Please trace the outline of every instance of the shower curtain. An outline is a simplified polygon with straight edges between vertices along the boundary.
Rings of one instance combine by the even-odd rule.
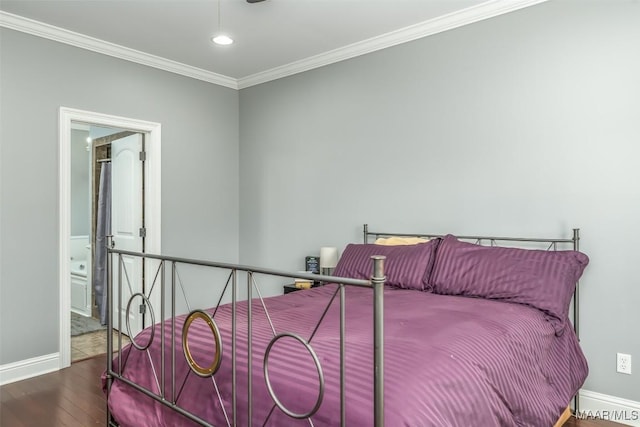
[[[96,234],[94,267],[93,276],[93,287],[100,321],[103,326],[107,323],[107,254],[106,250],[107,240],[106,236],[111,234],[111,162],[103,162],[101,166],[98,201]]]

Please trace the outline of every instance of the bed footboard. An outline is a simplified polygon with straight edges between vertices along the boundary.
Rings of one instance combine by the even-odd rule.
[[[384,298],[384,256],[372,257],[372,277],[370,281],[290,272],[246,266],[109,249],[107,303],[109,312],[107,329],[117,331],[116,338],[108,333],[107,352],[115,357],[108,357],[103,383],[107,397],[107,423],[112,426],[129,425],[136,416],[135,411],[148,411],[153,406],[171,421],[154,420],[151,424],[172,425],[178,420],[180,425],[264,425],[278,411],[293,419],[306,420],[310,426],[324,401],[328,385],[325,380],[326,368],[318,356],[321,343],[318,332],[326,318],[339,317],[339,331],[337,388],[332,381],[330,393],[339,392],[340,426],[347,424],[345,399],[346,361],[345,291],[347,287],[370,288],[373,302],[372,332],[373,386],[371,417],[377,427],[384,425]],[[258,284],[257,276],[269,283],[282,278],[302,278],[336,284],[314,329],[303,332],[290,330],[270,308],[276,299],[263,297],[264,288]],[[283,382],[271,370],[271,366],[285,365],[274,350],[285,341],[310,360],[318,381],[316,402],[305,410],[288,407],[282,398]],[[184,278],[203,276],[202,271],[211,271],[216,278],[210,285],[196,287],[196,296],[190,295]],[[211,392],[202,405],[192,402],[205,388]],[[194,300],[202,301],[213,296],[218,301],[211,305],[193,304]],[[130,337],[131,345],[123,346],[123,334]],[[149,371],[141,374],[136,371],[144,364]],[[142,400],[149,407],[143,410],[137,407]],[[255,405],[264,405],[264,400],[269,400],[267,409]],[[246,286],[239,285],[245,279]]]

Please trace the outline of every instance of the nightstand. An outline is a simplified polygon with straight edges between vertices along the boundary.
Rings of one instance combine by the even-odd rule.
[[[302,290],[298,288],[293,284],[286,284],[288,285],[284,285],[283,288],[284,294],[286,294],[297,291]]]
[[[283,286],[283,290],[284,294],[286,294],[297,291],[304,290],[296,287],[295,284],[288,284]],[[317,285],[312,285],[312,287],[315,287],[319,285]]]

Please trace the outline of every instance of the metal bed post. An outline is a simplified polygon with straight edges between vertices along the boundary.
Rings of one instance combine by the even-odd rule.
[[[374,403],[374,423],[375,427],[384,427],[384,302],[383,297],[385,277],[384,274],[384,261],[386,257],[382,256],[373,256],[373,276],[371,280],[373,288],[374,298]]]
[[[122,332],[122,285],[123,267],[122,254],[118,254],[117,260],[118,266],[118,315],[117,319],[118,337],[118,373],[121,374],[122,372],[122,356],[121,352],[122,346],[122,340],[121,336]],[[112,316],[112,310],[108,315],[108,316]]]
[[[107,278],[106,282],[107,290],[107,350],[107,370],[106,374],[107,388],[107,396],[109,396],[113,380],[112,372],[113,368],[113,359],[111,356],[113,353],[113,336],[112,332],[113,324],[112,316],[113,310],[111,309],[112,301],[112,256],[109,247],[110,236],[107,236],[107,246],[106,250],[107,256]],[[111,412],[107,403],[106,407],[107,425],[108,426],[112,425],[111,420]]]
[[[247,344],[247,358],[248,356],[247,371],[248,381],[247,385],[248,407],[248,427],[252,427],[252,353],[252,293],[252,272],[247,272],[247,323],[248,327]]]
[[[578,320],[579,312],[579,287],[576,283],[576,287],[574,293],[574,304],[573,308],[574,314],[574,330],[578,340],[580,339],[579,334],[579,324]],[[573,232],[573,251],[579,251],[579,229],[574,227]]]
[[[237,341],[236,337],[237,333],[237,270],[234,269],[232,279],[232,333],[231,340],[232,338],[231,364],[232,362],[232,385],[231,383],[232,391],[232,426],[236,427],[237,423],[237,384],[236,363]]]
[[[578,340],[580,342],[579,329],[579,281],[575,286],[573,301],[573,324],[575,333]],[[573,251],[579,251],[579,228],[573,228]],[[574,409],[576,417],[579,413],[579,394],[580,392],[579,389],[574,397]]]
[[[346,315],[345,311],[346,299],[344,284],[339,284],[340,300],[340,427],[346,427],[346,386],[345,382],[346,368],[346,359],[345,355],[346,349]]]
[[[165,276],[165,264],[163,263],[162,275],[161,277],[160,314],[161,323],[160,328],[161,353],[160,356],[160,379],[159,392],[163,399],[166,399],[165,364],[165,349],[166,347],[164,330],[165,324],[164,322],[165,318],[166,291]],[[172,271],[175,271],[175,261],[172,265]],[[172,284],[173,286],[174,277],[172,273]]]
[[[172,264],[171,294],[171,344],[171,376],[172,378],[171,402],[175,404],[177,400],[176,395],[176,383],[175,379],[176,367],[176,345],[175,334],[176,324],[175,320],[176,314],[176,275],[177,273],[175,261]],[[164,330],[161,329],[160,333],[164,336]],[[163,329],[164,327],[164,318],[163,316],[162,321]]]

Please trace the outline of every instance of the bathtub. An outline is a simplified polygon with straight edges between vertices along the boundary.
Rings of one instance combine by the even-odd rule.
[[[70,245],[70,260],[71,310],[79,314],[86,316],[90,316],[92,307],[91,276],[91,264],[90,260],[91,254],[91,249],[89,236],[78,235],[76,236],[71,236]]]
[[[73,259],[70,263],[70,269],[71,275],[79,276],[82,277],[86,278],[89,266],[87,262],[87,260],[77,260]]]

